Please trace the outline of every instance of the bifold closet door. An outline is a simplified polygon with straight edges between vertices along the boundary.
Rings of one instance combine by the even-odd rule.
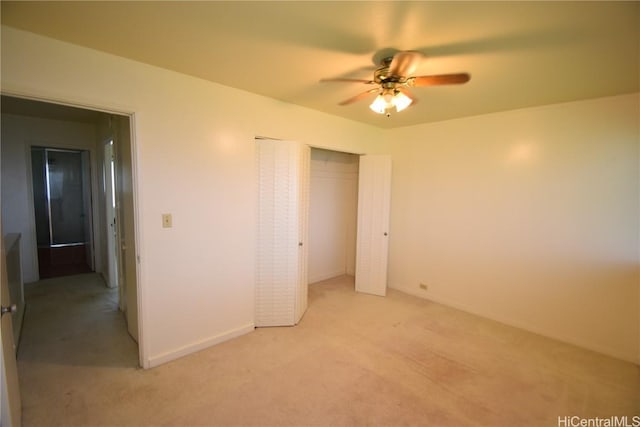
[[[255,326],[288,326],[297,324],[307,308],[307,230],[310,151],[309,147],[296,142],[261,139],[256,139],[259,175],[259,185],[258,206],[259,212],[258,227]]]
[[[356,291],[381,296],[386,296],[387,278],[390,200],[391,188],[391,157],[384,155],[364,155],[360,157],[359,168],[358,209],[358,218],[356,252],[356,268],[355,285]]]

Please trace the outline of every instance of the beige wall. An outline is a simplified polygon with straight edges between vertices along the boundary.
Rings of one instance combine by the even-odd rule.
[[[382,135],[374,128],[191,77],[2,26],[2,93],[56,100],[117,112],[133,113],[136,210],[138,229],[137,251],[140,257],[138,276],[141,333],[140,337],[141,361],[144,366],[153,366],[253,329],[256,222],[256,177],[254,139],[256,135],[295,140],[315,146],[360,153],[383,151]],[[173,229],[161,228],[162,213],[173,214]]]
[[[639,101],[638,94],[527,109],[394,130],[387,133],[394,162],[389,282],[392,287],[627,360],[640,361],[639,340],[639,217]],[[420,281],[429,285],[426,292],[418,288]]]

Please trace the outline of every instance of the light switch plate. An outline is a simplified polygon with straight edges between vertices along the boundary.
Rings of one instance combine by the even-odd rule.
[[[163,228],[171,228],[172,226],[172,215],[167,213],[168,214],[162,214],[162,224]]]

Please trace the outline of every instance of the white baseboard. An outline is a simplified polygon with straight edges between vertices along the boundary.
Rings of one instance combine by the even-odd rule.
[[[640,365],[640,355],[630,355],[613,349],[577,339],[541,329],[503,316],[481,312],[458,302],[449,300],[445,298],[441,298],[431,295],[428,299],[418,291],[411,290],[399,287],[395,287],[389,286],[390,288],[424,299],[482,317],[510,326],[563,342],[569,344],[625,361]]]
[[[170,351],[157,356],[150,357],[145,364],[145,368],[152,368],[168,362],[196,352],[253,331],[255,328],[254,324],[252,323],[203,340],[188,345],[175,350]]]
[[[320,274],[315,276],[311,277],[308,278],[308,283],[311,284],[329,279],[336,277],[345,275],[346,274],[344,270],[340,270],[340,271],[329,273]]]

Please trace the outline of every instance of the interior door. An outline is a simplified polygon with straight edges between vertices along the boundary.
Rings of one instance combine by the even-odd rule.
[[[117,146],[117,160],[115,170],[116,177],[115,181],[119,212],[120,224],[118,228],[120,250],[120,283],[125,301],[125,313],[128,331],[134,340],[138,343],[138,311],[137,288],[137,261],[135,239],[133,184],[133,169],[130,132],[130,121],[128,117],[117,116],[113,118],[117,124],[116,142]]]
[[[306,241],[307,227],[310,148],[299,143],[288,141],[257,139],[256,144],[259,174],[258,204],[259,208],[256,289],[256,326],[289,326],[297,324],[307,308],[307,248]]]
[[[0,239],[1,247],[0,266],[1,278],[0,306],[2,306],[1,323],[1,329],[2,353],[0,357],[0,393],[1,397],[0,406],[0,425],[9,427],[21,425],[21,405],[16,358],[15,348],[13,336],[12,315],[12,303],[10,297],[6,267],[6,257],[3,238]],[[0,237],[3,237],[1,226],[0,227]]]
[[[356,252],[356,264],[355,285],[356,291],[381,296],[386,296],[389,234],[389,222],[391,183],[391,157],[384,155],[365,155],[360,157],[359,170],[358,209],[358,218]]]
[[[105,188],[105,203],[107,226],[107,245],[108,275],[108,286],[112,288],[118,287],[119,262],[118,258],[117,241],[116,204],[115,171],[115,155],[114,151],[113,140],[111,140],[104,145],[104,166]],[[120,302],[124,301],[122,290],[120,293]]]
[[[311,151],[310,147],[298,143],[298,162],[299,166],[298,177],[299,182],[298,191],[298,268],[297,285],[295,315],[295,324],[299,322],[308,306],[308,256],[309,212],[310,200],[309,196],[310,184],[310,173]]]
[[[47,165],[47,178],[49,197],[51,245],[62,245],[86,243],[85,232],[85,204],[83,198],[83,173],[81,152],[65,150],[46,149]]]

